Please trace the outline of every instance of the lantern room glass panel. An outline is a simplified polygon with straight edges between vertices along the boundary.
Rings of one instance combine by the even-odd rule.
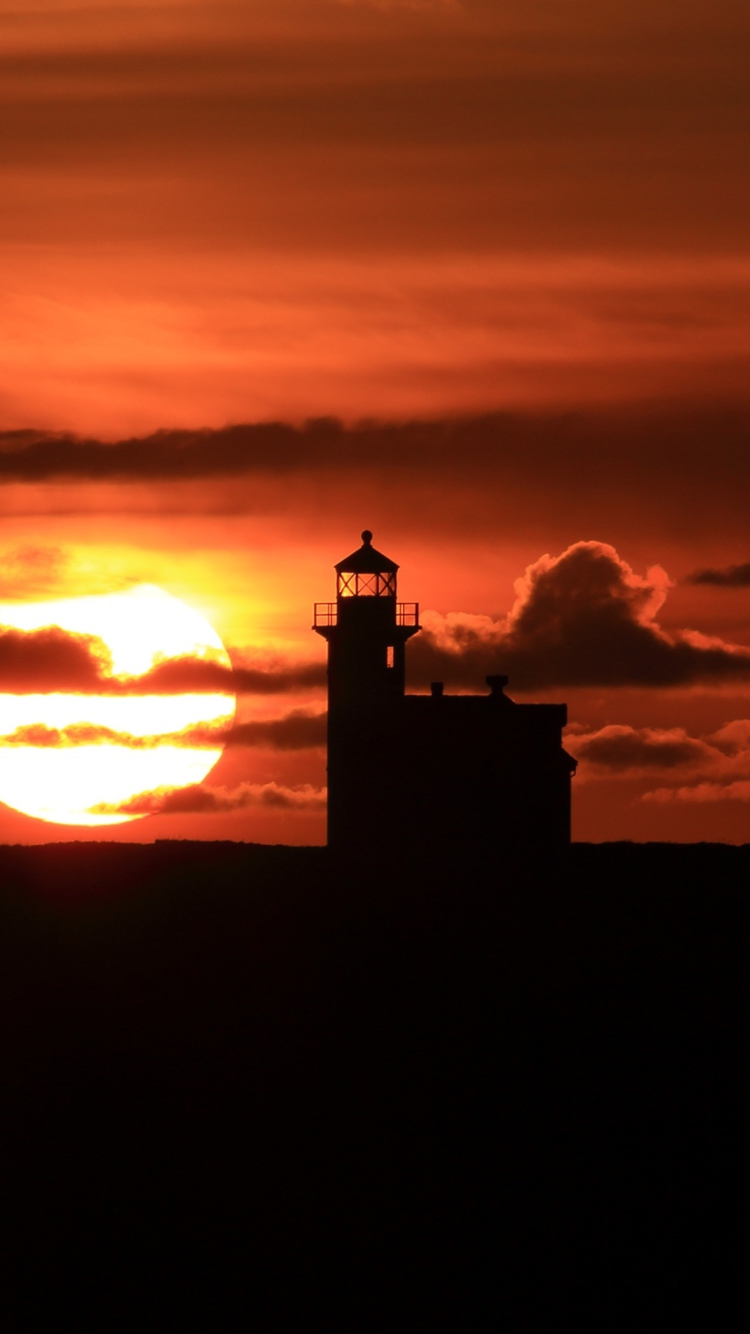
[[[365,573],[343,572],[338,575],[338,594],[339,598],[354,597],[396,597],[396,574],[391,572],[381,573]]]

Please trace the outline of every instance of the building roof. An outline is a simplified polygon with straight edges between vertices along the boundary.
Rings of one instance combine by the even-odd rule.
[[[398,570],[399,566],[372,546],[372,533],[368,530],[364,530],[362,534],[363,543],[361,547],[338,563],[334,567],[338,574],[354,572],[366,574],[375,573],[394,573]]]

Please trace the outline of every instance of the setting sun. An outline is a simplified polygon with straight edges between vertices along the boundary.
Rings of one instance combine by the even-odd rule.
[[[230,658],[217,634],[200,614],[158,588],[144,584],[128,591],[99,596],[0,607],[0,624],[25,633],[53,631],[76,647],[98,646],[104,665],[100,692],[72,688],[35,693],[0,693],[0,800],[22,813],[52,822],[92,826],[127,822],[144,813],[120,809],[136,795],[202,782],[222,753],[221,727],[231,723],[235,698],[226,688],[209,693],[186,692],[148,693],[148,683],[139,690],[139,680],[152,669],[169,662],[212,664],[231,670]],[[202,744],[190,743],[198,728],[203,728]]]

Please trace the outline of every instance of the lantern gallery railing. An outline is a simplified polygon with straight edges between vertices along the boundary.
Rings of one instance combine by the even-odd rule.
[[[338,622],[338,602],[321,602],[314,604],[314,628],[335,626]],[[396,603],[395,614],[396,625],[403,627],[416,627],[418,623],[419,604],[415,602]]]

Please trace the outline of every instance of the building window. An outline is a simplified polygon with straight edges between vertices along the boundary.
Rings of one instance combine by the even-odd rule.
[[[387,647],[387,651],[386,664],[387,668],[392,669],[395,664],[394,648],[391,644]]]

